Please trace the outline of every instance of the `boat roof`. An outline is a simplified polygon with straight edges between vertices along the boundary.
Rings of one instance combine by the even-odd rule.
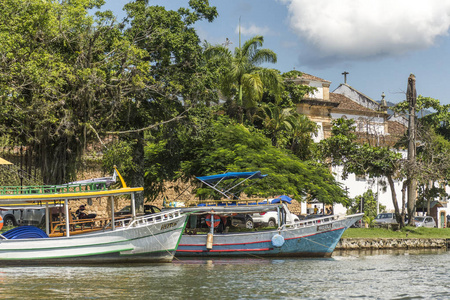
[[[84,199],[93,198],[114,196],[130,194],[143,191],[143,187],[127,187],[116,168],[112,177],[105,177],[78,181],[65,184],[57,185],[27,186],[8,186],[0,187],[0,204],[21,204],[33,202],[51,202],[74,199]],[[122,183],[122,188],[109,189],[110,185],[116,181],[116,176],[118,176]]]
[[[253,179],[261,179],[267,176],[267,174],[263,175],[260,171],[256,171],[252,172],[228,172],[226,173],[207,176],[197,177],[196,178],[204,182],[209,182],[209,183],[230,179],[239,179],[243,178],[248,179],[252,178]]]
[[[229,199],[239,199],[239,195],[242,190],[238,191],[234,191],[237,187],[242,185],[245,182],[250,179],[261,179],[266,178],[267,174],[263,175],[260,171],[255,171],[251,172],[228,172],[223,174],[219,174],[199,177],[195,177],[212,189]],[[230,184],[229,181],[231,178],[232,182]]]
[[[65,204],[64,203],[63,201],[56,201],[52,202],[46,202],[45,204],[41,202],[26,203],[20,202],[22,203],[9,203],[0,205],[0,210],[23,210],[21,209],[33,210],[44,209],[47,205],[49,208],[56,207],[61,207]]]
[[[77,191],[64,193],[58,192],[54,193],[32,194],[20,194],[16,195],[10,194],[6,194],[0,195],[0,203],[2,204],[6,203],[13,204],[17,204],[30,201],[40,201],[44,202],[61,200],[68,199],[68,200],[75,199],[82,199],[114,196],[130,194],[143,191],[143,187],[125,187],[127,188],[114,189],[110,190],[90,191],[83,191],[79,192]]]
[[[253,205],[248,205],[242,204],[244,205],[212,206],[206,206],[186,207],[176,208],[181,210],[182,213],[199,214],[211,213],[216,214],[235,214],[233,213],[241,214],[272,211],[276,210],[281,204],[275,204]]]

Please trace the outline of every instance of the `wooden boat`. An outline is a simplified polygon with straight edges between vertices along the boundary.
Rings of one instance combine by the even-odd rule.
[[[234,182],[228,186],[235,187],[240,185],[235,181],[241,179],[246,180],[266,177],[259,172],[228,173],[201,177],[199,179],[226,197],[230,196],[228,200],[222,200],[218,203],[201,203],[195,207],[183,208],[182,212],[191,214],[187,229],[187,233],[183,234],[176,253],[176,257],[211,257],[215,256],[228,257],[242,256],[247,257],[327,257],[331,256],[344,231],[357,221],[362,218],[363,214],[356,214],[343,217],[332,215],[326,215],[318,218],[302,220],[294,219],[285,202],[286,196],[271,200],[244,202],[236,198],[237,193],[232,193],[230,188],[221,187],[217,184],[231,178]],[[255,213],[262,213],[275,210],[279,215],[277,227],[257,230],[240,230],[236,233],[229,230],[218,231],[220,224],[223,220],[228,220],[224,227],[233,225],[233,219],[237,216],[250,216]],[[210,228],[196,228],[193,224],[204,225],[204,219]]]
[[[44,231],[32,226],[21,226],[0,234],[0,264],[70,264],[74,263],[87,264],[111,263],[146,262],[171,262],[186,224],[186,215],[182,215],[179,210],[148,215],[138,216],[135,209],[135,193],[143,191],[143,187],[127,187],[119,173],[115,169],[114,177],[109,177],[75,182],[63,185],[53,186],[44,186],[20,188],[16,187],[0,187],[0,206],[26,205],[43,205],[46,209],[46,230]],[[69,201],[76,199],[90,199],[94,201],[108,196],[111,207],[110,218],[74,219],[69,211]],[[122,195],[131,195],[131,216],[115,217],[114,210],[114,197]],[[50,217],[50,206],[60,203],[63,209],[63,217],[53,222]],[[110,184],[114,182],[117,174],[122,184],[122,188],[110,189]]]

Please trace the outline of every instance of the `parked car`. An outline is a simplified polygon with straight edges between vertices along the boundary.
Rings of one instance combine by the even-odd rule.
[[[20,225],[42,226],[44,226],[45,222],[45,208],[41,208],[37,209],[24,209],[20,220]]]
[[[21,216],[21,211],[19,210],[14,210],[0,209],[0,216],[2,217],[3,221],[3,226],[5,227],[18,226]]]
[[[382,213],[377,215],[374,221],[374,223],[378,225],[387,224],[397,224],[397,222],[396,217],[394,213]]]
[[[275,211],[269,211],[267,212],[253,213],[252,216],[253,221],[255,226],[260,226],[273,227],[277,226],[278,217],[278,213]]]
[[[38,226],[45,223],[45,208],[30,208],[26,209],[0,209],[0,215],[3,220],[3,227],[7,227],[26,225]]]
[[[249,229],[253,229],[254,227],[254,222],[252,216],[249,214],[238,214],[231,217],[231,222],[232,226],[239,227],[241,227]]]
[[[433,217],[429,216],[424,216],[426,217],[420,216],[414,218],[416,228],[417,227],[437,227],[436,223]]]
[[[253,213],[252,216],[253,222],[255,226],[273,227],[277,226],[278,222],[278,212],[276,211],[266,211],[268,212]],[[287,218],[286,223],[288,224],[296,222],[300,220],[298,216],[292,213],[288,212],[287,211],[286,218]]]

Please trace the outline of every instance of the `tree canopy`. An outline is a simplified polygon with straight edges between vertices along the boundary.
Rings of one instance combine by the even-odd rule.
[[[31,0],[5,0],[0,3],[0,142],[13,150],[22,146],[39,171],[42,183],[55,184],[71,181],[89,160],[101,157],[105,170],[117,164],[131,185],[143,186],[150,199],[163,190],[163,182],[180,178],[186,180],[196,176],[229,171],[259,170],[270,175],[259,187],[249,187],[244,191],[249,195],[272,196],[287,194],[299,199],[316,199],[324,203],[347,202],[345,194],[327,167],[311,160],[313,143],[311,135],[317,130],[313,122],[295,112],[295,106],[310,89],[284,81],[278,70],[261,67],[261,63],[276,62],[276,55],[272,50],[262,48],[264,37],[256,36],[246,41],[231,53],[225,46],[202,45],[193,25],[200,20],[213,21],[218,14],[215,7],[209,5],[208,0],[189,0],[189,7],[171,11],[143,0],[131,1],[124,6],[126,17],[119,22],[112,12],[103,10],[104,0],[51,1]],[[285,80],[299,74],[294,71],[284,76]],[[261,117],[256,121],[256,111]]]

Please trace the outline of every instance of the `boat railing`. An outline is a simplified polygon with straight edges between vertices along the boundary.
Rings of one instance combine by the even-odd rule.
[[[295,223],[284,224],[279,228],[280,230],[285,229],[292,229],[297,228],[308,227],[318,225],[322,225],[331,223],[340,218],[339,217],[338,215],[325,215],[325,216],[317,218],[309,219],[302,220],[294,222]]]
[[[274,204],[269,201],[271,199],[263,198],[265,199],[260,198],[258,199],[231,199],[209,200],[191,200],[188,204],[189,207],[206,207],[204,206],[210,207],[225,206],[223,207],[248,206],[261,205]]]
[[[107,182],[90,182],[88,183],[67,184],[59,185],[52,185],[30,186],[6,186],[0,187],[0,195],[6,195],[39,194],[75,193],[82,192],[102,191],[107,190]]]
[[[181,210],[169,210],[171,211],[166,211],[159,213],[141,216],[134,218],[128,218],[117,220],[116,219],[114,223],[115,227],[124,227],[122,228],[139,227],[154,224],[161,223],[173,219],[179,218],[181,214]],[[109,227],[111,225],[107,224],[105,227]]]

